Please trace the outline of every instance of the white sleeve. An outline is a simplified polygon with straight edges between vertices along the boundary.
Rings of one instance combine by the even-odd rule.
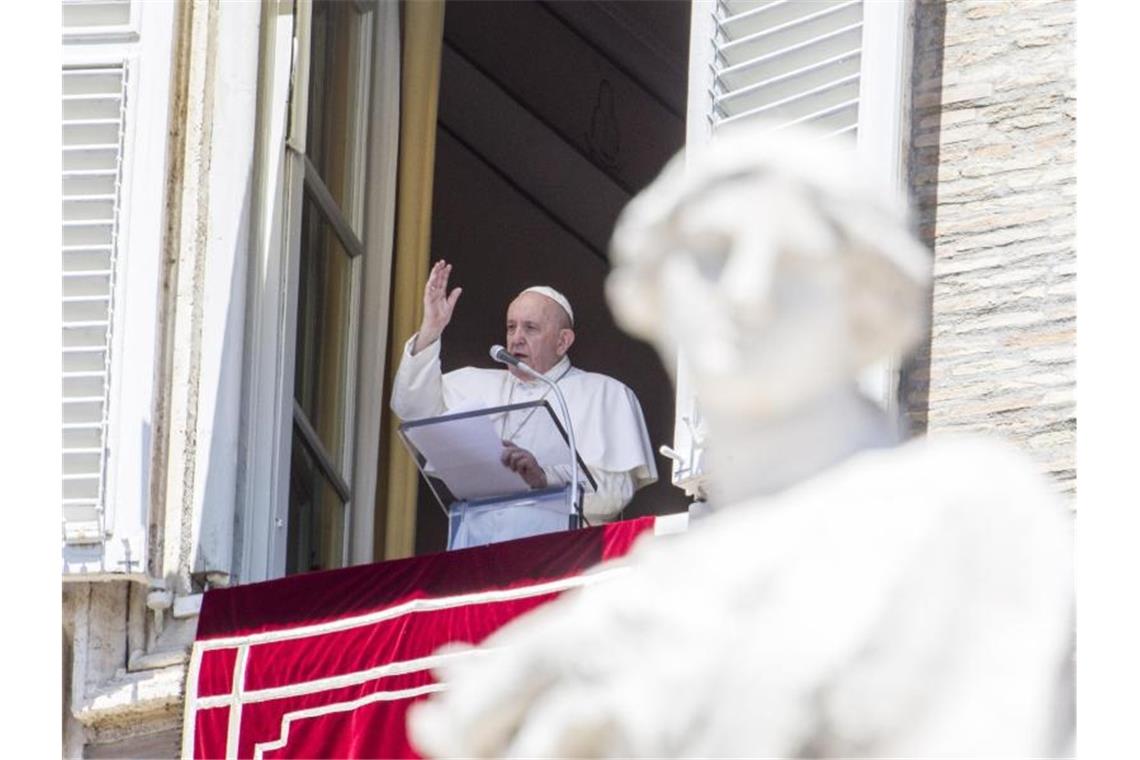
[[[416,336],[414,335],[405,344],[401,361],[394,378],[390,404],[391,410],[402,420],[420,419],[439,415],[445,411],[440,356],[440,340],[434,341],[414,355],[410,351]]]
[[[585,494],[583,500],[583,511],[589,523],[594,525],[613,521],[632,498],[635,490],[632,471],[617,472],[591,467],[590,472],[597,484],[597,492]],[[549,484],[554,485],[570,482],[569,465],[558,465],[543,468]]]
[[[598,486],[596,493],[586,494],[583,500],[583,510],[588,521],[592,524],[609,522],[615,519],[634,494],[634,481],[631,471],[615,472],[592,467],[591,472]]]

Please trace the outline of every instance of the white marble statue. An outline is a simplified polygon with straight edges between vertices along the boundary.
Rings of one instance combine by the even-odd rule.
[[[744,132],[716,138],[700,157],[676,159],[622,214],[613,238],[608,297],[620,325],[657,345],[669,367],[680,350],[688,360],[712,439],[710,499],[716,510],[683,535],[643,539],[625,561],[624,575],[568,595],[509,625],[489,639],[483,656],[461,658],[438,673],[449,689],[412,709],[408,729],[417,748],[432,756],[823,757],[1049,756],[1071,752],[1073,587],[1069,515],[1031,463],[1010,446],[977,438],[928,438],[889,448],[892,426],[855,388],[856,375],[907,348],[922,332],[929,255],[907,231],[903,199],[874,184],[849,153],[812,135]]]

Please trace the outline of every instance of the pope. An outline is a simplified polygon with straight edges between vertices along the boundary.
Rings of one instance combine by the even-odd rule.
[[[603,374],[585,371],[571,364],[568,353],[575,339],[573,309],[565,296],[549,286],[533,286],[522,290],[506,309],[506,349],[560,387],[565,397],[576,436],[578,451],[597,485],[596,492],[584,495],[583,511],[590,524],[614,520],[638,489],[658,479],[642,409],[634,393],[622,382]],[[452,410],[493,407],[545,399],[551,387],[513,367],[507,370],[466,367],[444,374],[440,366],[441,338],[452,318],[462,287],[447,290],[453,266],[442,259],[434,264],[425,286],[423,318],[419,330],[407,341],[395,379],[390,404],[394,414],[405,420],[436,416]],[[563,468],[543,466],[525,445],[527,412],[509,414],[502,422],[502,463],[517,473],[532,488],[539,489],[569,481]],[[560,416],[557,403],[550,406]]]

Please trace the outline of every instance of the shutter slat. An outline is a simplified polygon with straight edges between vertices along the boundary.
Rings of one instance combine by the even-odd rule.
[[[88,302],[84,303],[70,303],[64,304],[63,317],[65,321],[74,322],[82,321],[89,322],[102,321],[106,323],[109,310],[107,303]]]
[[[63,364],[65,371],[97,371],[102,372],[105,361],[102,351],[64,349]]]
[[[842,8],[842,13],[821,14],[812,18],[806,23],[797,22],[778,29],[752,35],[729,43],[718,49],[719,59],[729,66],[764,56],[781,55],[789,50],[816,44],[832,37],[837,30],[854,28],[861,24],[861,0],[856,0],[856,6]]]
[[[850,55],[860,50],[862,23],[857,23],[842,27],[812,39],[796,43],[769,53],[746,59],[737,64],[727,65],[717,70],[716,81],[723,83],[735,75],[745,74],[766,65],[775,70],[788,69],[791,65],[808,66],[812,65],[824,57]]]
[[[784,122],[776,128],[781,129],[804,123],[815,122],[821,129],[846,129],[845,125],[849,123],[853,118],[857,119],[858,98],[855,98],[827,108],[812,112],[797,118]],[[724,124],[756,114],[740,114],[742,115],[724,120],[720,123]],[[836,119],[839,124],[832,124]]]
[[[62,8],[62,20],[65,31],[72,32],[81,31],[86,32],[97,31],[109,28],[126,26],[130,20],[130,0],[64,0]]]
[[[116,187],[115,183],[116,179],[114,171],[97,171],[64,173],[62,188],[64,199],[94,198],[107,197],[114,199]]]
[[[118,156],[118,146],[111,146],[106,148],[96,149],[85,148],[80,150],[63,150],[63,165],[65,170],[82,169],[104,169],[115,166]]]
[[[94,277],[105,277],[111,274],[110,270],[73,270],[62,273],[65,280],[65,285],[67,280]]]
[[[107,202],[112,203],[116,200],[117,196],[113,194],[86,194],[88,195],[73,194],[69,195],[65,193],[64,198],[65,202],[82,203],[97,202]]]
[[[65,299],[72,299],[85,297],[108,298],[103,294],[107,293],[110,285],[109,272],[68,272],[63,272],[64,285],[63,290]]]
[[[824,113],[832,107],[850,102],[853,97],[856,104],[858,98],[859,77],[857,73],[809,90],[796,93],[786,98],[754,107],[733,117],[724,119],[723,124],[737,119],[758,115],[773,116],[785,121],[791,122],[811,113]]]
[[[71,402],[63,402],[63,419],[65,424],[97,424],[102,425],[104,420],[104,410],[101,398],[95,401],[89,401],[85,403]]]
[[[736,17],[768,7],[784,5],[793,2],[797,0],[721,0],[720,3],[725,12],[725,17]]]
[[[81,246],[100,245],[111,245],[114,237],[113,225],[108,223],[64,223],[63,228],[63,239],[65,244]]]
[[[101,321],[107,324],[108,304],[104,302],[91,302],[69,303],[64,304],[63,315],[64,320],[70,322],[92,322]]]
[[[64,218],[72,221],[65,222],[65,226],[75,227],[83,224],[112,226],[115,220],[115,199],[85,199],[63,198],[63,210]]]
[[[88,330],[94,328],[105,328],[110,324],[105,320],[90,320],[86,321],[78,321],[64,325],[64,330],[69,331]]]
[[[74,480],[79,480],[92,477],[96,478],[100,476],[102,453],[102,447],[92,450],[69,450],[64,452],[62,462],[64,477]]]
[[[720,25],[721,32],[731,36],[733,41],[724,45],[725,50],[791,32],[799,28],[804,29],[816,26],[826,27],[835,25],[835,21],[828,21],[829,17],[833,18],[839,15],[855,13],[860,16],[861,0],[817,0],[808,3],[789,1],[766,6],[737,16],[725,18]]]
[[[766,3],[751,3],[745,7],[733,8],[734,4],[726,1],[722,4],[726,12],[719,21],[719,28],[724,29],[734,25],[750,21],[763,14],[767,19],[773,11],[783,9],[795,9],[795,0],[770,0]],[[791,10],[792,14],[797,11]]]
[[[120,98],[98,95],[87,97],[75,97],[65,101],[63,105],[63,115],[65,119],[81,121],[97,121],[114,118],[120,107]]]
[[[109,271],[110,259],[110,252],[96,247],[78,247],[73,250],[64,252],[63,263],[64,273],[99,270]]]
[[[64,494],[66,498],[84,498],[95,499],[99,498],[100,482],[98,477],[84,476],[63,477]],[[101,510],[97,505],[96,510]]]
[[[65,69],[63,73],[63,93],[64,101],[85,95],[99,95],[103,96],[119,93],[122,67],[116,66],[80,69]]]
[[[723,1],[717,6],[710,96],[712,105],[710,118],[713,128],[750,119],[764,119],[777,128],[806,123],[835,134],[853,134],[858,122],[861,59],[863,0],[777,0],[761,3]]]
[[[86,529],[88,530],[98,531],[98,502],[91,499],[80,496],[64,498],[64,513],[67,530],[71,530],[71,522],[89,522],[94,524]]]
[[[63,171],[62,175],[65,180],[73,179],[92,178],[106,178],[115,179],[118,173],[113,169],[95,169],[93,170],[67,170]]]
[[[745,98],[765,90],[776,93],[793,92],[805,86],[813,86],[819,81],[859,71],[860,53],[858,49],[819,61],[814,61],[805,66],[754,83],[722,94],[714,93],[714,104],[719,106],[724,103]]]
[[[100,86],[101,80],[90,80],[86,86],[79,88],[75,91],[68,94],[63,94],[62,99],[65,107],[71,104],[87,102],[117,102],[121,101],[121,95],[114,91],[108,91]]]
[[[104,484],[112,314],[124,120],[126,68],[120,65],[96,68],[63,70],[62,176],[63,290],[62,300],[63,420],[62,430],[63,525],[64,541],[77,544],[98,543],[106,538],[104,519]],[[129,22],[130,0],[110,0],[103,2],[64,1],[64,32],[89,31],[96,27],[120,26]]]
[[[120,121],[116,118],[89,118],[87,119],[68,119],[66,126],[72,128],[79,127],[102,126],[113,126],[117,129]]]
[[[115,143],[89,143],[87,144],[81,144],[65,145],[63,151],[65,156],[86,152],[99,153],[113,152],[117,158],[119,145]]]
[[[79,427],[65,428],[62,432],[64,450],[71,451],[78,451],[101,450],[102,444],[102,424],[86,427]]]
[[[81,121],[71,122],[64,125],[64,133],[65,139],[80,146],[78,149],[83,149],[89,146],[97,148],[102,146],[115,144],[108,141],[117,137],[119,127],[117,120],[110,123],[102,119],[85,119]]]
[[[98,373],[79,375],[65,373],[63,380],[63,390],[65,395],[73,395],[77,398],[83,397],[85,394],[89,396],[98,394],[98,398],[102,398],[105,390],[103,377]],[[68,451],[73,450],[67,446]]]

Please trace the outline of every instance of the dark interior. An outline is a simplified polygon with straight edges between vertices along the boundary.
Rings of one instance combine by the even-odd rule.
[[[507,2],[453,0],[446,5],[433,202],[432,261],[444,258],[454,264],[451,284],[465,288],[443,342],[443,371],[463,366],[494,366],[486,354],[491,344],[504,342],[505,307],[519,290],[533,284],[549,284],[566,294],[575,309],[577,338],[570,356],[577,367],[614,376],[632,388],[641,402],[653,447],[673,442],[674,396],[667,373],[651,346],[626,336],[615,326],[604,301],[603,282],[609,267],[607,249],[614,221],[629,198],[648,184],[684,142],[690,6],[682,0]],[[657,454],[658,482],[637,492],[624,517],[680,511],[687,507],[683,493],[669,484],[670,462]],[[445,520],[429,489],[421,486],[417,522],[417,554],[445,548]]]

